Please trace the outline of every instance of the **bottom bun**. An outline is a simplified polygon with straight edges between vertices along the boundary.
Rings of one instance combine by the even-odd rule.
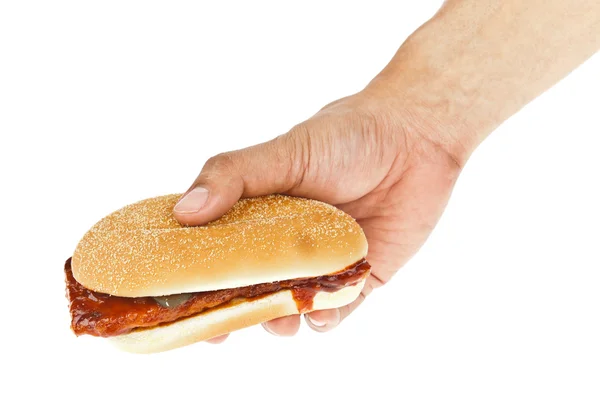
[[[192,344],[281,317],[300,313],[290,290],[282,290],[256,300],[240,302],[230,306],[206,312],[194,317],[190,317],[174,323],[153,328],[136,331],[127,334],[108,338],[110,342],[121,350],[132,353],[155,353],[170,350]],[[349,286],[334,292],[318,292],[313,300],[313,305],[310,311],[337,308],[350,303],[358,297],[365,283],[364,279],[353,286]]]

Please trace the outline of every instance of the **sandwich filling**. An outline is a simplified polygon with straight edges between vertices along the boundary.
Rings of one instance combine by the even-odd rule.
[[[363,259],[337,273],[317,277],[294,279],[260,284],[237,288],[182,294],[160,297],[139,297],[135,298],[114,296],[89,290],[73,278],[70,257],[65,263],[66,285],[66,294],[69,301],[71,317],[71,327],[75,334],[80,335],[85,334],[102,337],[108,337],[122,335],[138,329],[146,329],[173,322],[224,307],[235,305],[242,301],[251,301],[282,290],[290,290],[301,314],[312,309],[312,300],[319,291],[333,292],[354,285],[366,278],[370,271],[370,265]]]

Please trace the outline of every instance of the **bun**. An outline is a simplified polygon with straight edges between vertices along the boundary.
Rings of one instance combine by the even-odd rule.
[[[101,220],[86,233],[76,248],[72,258],[72,269],[75,279],[88,289],[117,296],[128,297],[160,296],[181,293],[207,291],[246,286],[268,282],[325,275],[337,272],[365,257],[367,252],[367,241],[359,225],[348,215],[333,206],[313,200],[276,195],[241,200],[223,217],[202,227],[183,227],[173,218],[172,210],[181,195],[174,194],[149,199],[124,207]],[[261,319],[268,314],[290,312],[292,305],[283,300],[280,294],[264,298],[260,303],[238,307],[250,307],[251,311],[248,320]],[[238,306],[199,317],[212,321],[223,313],[237,312]],[[213,335],[207,329],[222,332],[219,323],[210,322],[201,330],[203,335]],[[266,299],[272,302],[281,302],[281,306],[264,306]],[[177,326],[185,327],[188,323],[181,322],[161,329]],[[224,324],[241,324],[234,319]],[[126,340],[141,336],[143,330]],[[193,333],[194,339],[201,334]]]
[[[283,290],[253,301],[243,300],[234,305],[210,311],[169,324],[149,329],[139,330],[123,335],[107,338],[111,343],[121,350],[133,353],[155,353],[174,349],[202,341],[237,330],[268,321],[272,319],[299,313],[297,307],[290,290]],[[310,311],[324,309],[336,308],[350,303],[357,298],[364,285],[364,279],[355,285],[346,287],[336,292],[318,292],[313,300],[313,305]]]

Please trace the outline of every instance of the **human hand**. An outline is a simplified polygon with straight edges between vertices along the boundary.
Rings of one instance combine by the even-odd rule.
[[[219,217],[229,210],[239,198],[279,193],[310,198],[333,204],[354,217],[364,230],[369,246],[367,259],[372,266],[372,271],[359,297],[353,303],[338,309],[315,311],[306,315],[306,321],[312,329],[322,332],[332,329],[351,313],[374,289],[388,282],[423,244],[441,215],[464,160],[460,156],[444,150],[440,127],[431,123],[426,116],[408,110],[374,85],[359,93],[329,104],[308,120],[296,126],[287,133],[263,144],[218,155],[208,160],[196,180],[174,209],[174,215],[182,223],[188,225],[204,224]],[[262,325],[274,335],[289,336],[298,332],[301,316],[294,315],[273,320]],[[221,342],[226,336],[209,340],[214,343]]]
[[[436,15],[407,39],[387,66],[363,91],[330,104],[286,134],[266,143],[213,157],[205,165],[197,179],[174,209],[174,215],[182,224],[199,225],[220,217],[240,198],[279,193],[311,198],[333,204],[353,216],[363,228],[369,244],[368,258],[373,270],[359,298],[341,309],[310,312],[306,319],[312,329],[323,332],[334,328],[359,305],[372,290],[386,283],[415,253],[425,241],[441,215],[462,167],[473,150],[496,127],[598,50],[598,1],[578,0],[577,6],[557,0],[541,2],[534,7],[517,0],[495,3],[466,0],[447,0]],[[299,329],[300,317],[296,315],[277,319],[264,324],[267,330],[278,335],[293,335]],[[224,336],[210,341],[221,342]]]

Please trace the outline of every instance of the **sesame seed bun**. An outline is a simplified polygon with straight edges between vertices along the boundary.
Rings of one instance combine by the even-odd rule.
[[[86,233],[76,248],[72,258],[72,270],[75,279],[88,289],[117,296],[128,297],[160,296],[173,294],[208,291],[253,285],[268,282],[333,274],[366,257],[367,243],[364,234],[353,218],[334,207],[318,201],[278,195],[274,195],[241,200],[222,218],[200,227],[183,227],[174,219],[172,210],[181,195],[176,194],[147,199],[120,209],[101,220]]]

